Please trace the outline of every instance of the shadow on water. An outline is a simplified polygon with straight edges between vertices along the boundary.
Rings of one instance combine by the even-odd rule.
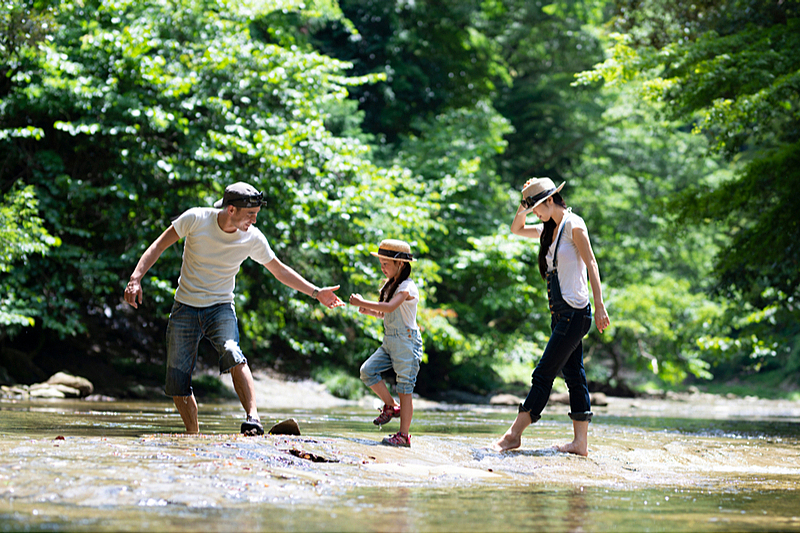
[[[298,420],[304,435],[247,437],[237,434],[242,408],[235,404],[200,404],[201,436],[182,436],[182,423],[170,402],[88,404],[80,401],[0,402],[0,530],[58,532],[227,531],[358,531],[661,532],[800,531],[800,414],[766,413],[749,419],[717,418],[688,407],[648,414],[606,408],[591,426],[589,459],[560,453],[551,447],[571,438],[571,425],[561,406],[553,409],[525,435],[521,449],[500,453],[490,447],[513,419],[514,409],[468,406],[455,410],[419,410],[415,413],[412,450],[380,446],[380,438],[398,429],[395,420],[380,429],[371,424],[373,412],[353,406],[324,410],[285,410],[265,416],[265,424],[292,416]],[[681,410],[704,417],[681,416]]]

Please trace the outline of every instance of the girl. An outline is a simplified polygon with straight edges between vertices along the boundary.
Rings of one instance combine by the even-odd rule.
[[[591,324],[591,311],[587,283],[587,267],[596,309],[595,323],[601,334],[610,323],[603,301],[599,272],[584,220],[567,207],[559,193],[565,183],[556,188],[550,178],[533,178],[523,186],[522,200],[511,226],[512,233],[528,238],[540,239],[538,262],[540,274],[547,283],[552,335],[532,376],[532,386],[526,399],[519,407],[517,418],[504,436],[494,444],[495,450],[501,451],[520,447],[522,433],[526,427],[537,421],[548,400],[555,377],[561,371],[568,387],[571,411],[569,415],[573,421],[574,439],[571,443],[558,447],[559,451],[588,456],[588,426],[592,416],[589,395],[583,363],[582,339],[589,331]],[[543,224],[531,226],[525,224],[526,214],[533,212]]]
[[[413,259],[409,244],[399,240],[389,239],[381,242],[378,253],[371,253],[380,259],[381,271],[386,277],[381,289],[379,302],[364,300],[360,294],[352,294],[349,299],[351,305],[359,306],[359,312],[384,319],[385,334],[382,345],[365,361],[360,370],[360,378],[385,403],[380,415],[372,422],[376,425],[383,425],[395,417],[400,417],[400,432],[383,439],[382,443],[390,446],[411,447],[409,432],[413,414],[412,395],[420,365],[423,348],[421,336],[416,323],[416,313],[419,300],[419,292],[414,282],[409,279]],[[381,377],[381,373],[393,368],[397,376],[396,388],[400,401],[399,407]]]

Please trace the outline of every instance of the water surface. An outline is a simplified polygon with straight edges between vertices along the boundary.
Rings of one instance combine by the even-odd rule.
[[[170,402],[90,403],[75,401],[0,401],[0,531],[242,531],[512,531],[673,532],[800,531],[800,407],[791,403],[707,402],[627,401],[599,409],[591,426],[589,459],[556,452],[551,446],[571,440],[571,425],[564,406],[550,406],[543,419],[527,432],[520,450],[497,454],[488,447],[507,428],[516,410],[479,406],[416,409],[411,450],[382,447],[379,439],[398,428],[395,420],[379,430],[370,423],[376,412],[355,406],[309,411],[285,409],[261,415],[270,422],[292,416],[300,422],[303,436],[246,437],[237,434],[242,408],[235,404],[200,404],[201,435],[184,436],[180,419]]]

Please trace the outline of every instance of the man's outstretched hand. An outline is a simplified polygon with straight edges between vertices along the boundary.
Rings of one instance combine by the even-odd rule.
[[[344,306],[344,302],[340,300],[338,296],[333,293],[341,287],[337,284],[336,286],[326,287],[320,289],[317,295],[317,300],[330,309],[341,306]]]

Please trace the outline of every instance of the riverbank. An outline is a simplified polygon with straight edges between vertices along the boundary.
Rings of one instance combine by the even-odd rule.
[[[682,418],[735,419],[759,418],[800,419],[800,402],[774,399],[764,399],[753,396],[743,397],[705,393],[693,389],[682,393],[668,392],[662,395],[643,396],[634,398],[601,396],[602,402],[594,404],[593,409],[598,415],[637,414],[650,417],[657,416]],[[254,383],[259,407],[265,410],[298,409],[303,410],[313,410],[352,406],[371,409],[380,407],[380,402],[375,396],[368,394],[358,401],[346,400],[331,395],[322,384],[308,379],[293,379],[257,370],[254,374]],[[504,403],[490,404],[491,398],[472,395],[462,395],[455,393],[442,395],[446,400],[435,400],[416,397],[414,401],[416,410],[457,411],[466,407],[494,407],[501,411],[506,409],[511,413],[517,405],[513,396],[507,396]],[[569,400],[564,394],[554,393],[544,413],[562,413]],[[229,375],[224,375],[220,380],[233,395],[233,386]]]

